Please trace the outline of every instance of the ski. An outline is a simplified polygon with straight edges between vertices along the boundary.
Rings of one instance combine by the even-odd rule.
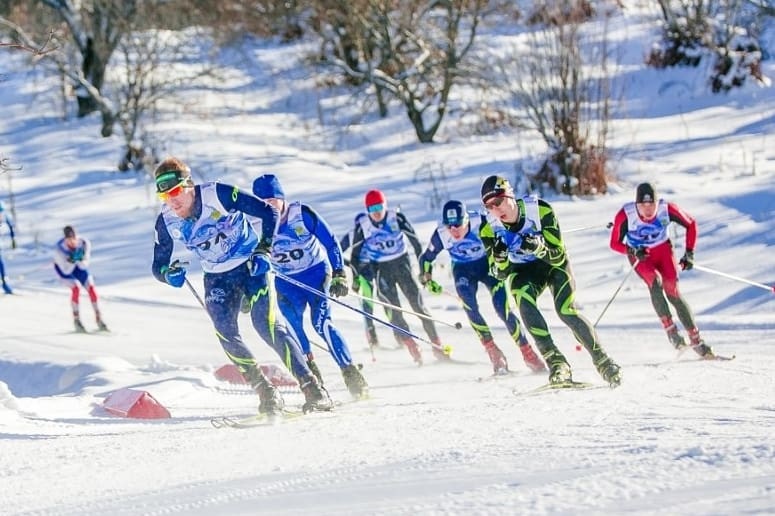
[[[584,390],[599,389],[604,388],[608,389],[612,388],[608,385],[595,384],[586,382],[571,381],[555,384],[548,383],[532,389],[526,390],[513,389],[512,393],[517,396],[528,395],[535,395],[544,393],[571,390]]]
[[[510,378],[518,375],[518,373],[510,370],[506,370],[505,372],[492,373],[492,374],[485,376],[480,376],[476,378],[476,381],[480,383],[491,381],[496,381]]]
[[[264,414],[255,414],[250,416],[244,417],[222,416],[211,418],[210,422],[213,427],[217,429],[226,428],[250,428],[264,426],[273,426],[291,420],[299,418],[305,415],[302,411],[284,409],[281,413],[271,416]]]

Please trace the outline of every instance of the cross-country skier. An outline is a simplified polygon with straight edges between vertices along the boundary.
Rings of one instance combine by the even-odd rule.
[[[69,287],[71,294],[71,305],[75,330],[82,333],[87,332],[80,318],[79,302],[80,298],[80,286],[85,289],[90,299],[95,316],[97,326],[100,331],[109,331],[102,318],[98,303],[98,296],[93,277],[88,269],[91,256],[91,244],[89,240],[78,235],[73,227],[69,225],[63,228],[63,237],[56,243],[54,254],[54,268],[61,281]]]
[[[505,324],[513,340],[517,343],[526,365],[534,372],[545,371],[546,367],[536,354],[522,331],[518,318],[509,308],[505,284],[491,275],[487,254],[479,234],[479,228],[486,220],[484,214],[476,212],[469,212],[463,202],[456,200],[450,200],[442,208],[442,221],[434,231],[426,249],[419,259],[421,273],[420,282],[432,293],[441,293],[442,288],[432,277],[433,263],[439,253],[445,250],[449,253],[454,281],[457,294],[463,303],[464,310],[473,329],[477,334],[491,361],[494,373],[505,374],[508,370],[508,363],[500,348],[495,343],[490,328],[480,312],[477,297],[478,286],[480,282],[489,290],[496,313]]]
[[[678,288],[678,264],[684,270],[690,270],[694,263],[694,251],[697,239],[697,222],[676,204],[657,197],[653,184],[642,183],[637,186],[635,200],[624,205],[616,214],[610,238],[610,248],[619,254],[625,254],[638,275],[648,287],[652,304],[672,345],[678,350],[684,349],[687,344],[673,320],[668,301],[675,309],[678,318],[688,334],[691,347],[702,357],[708,359],[716,358],[711,348],[704,343],[691,310]],[[677,264],[669,236],[669,227],[672,222],[685,228],[685,253]]]
[[[297,201],[286,202],[284,191],[278,178],[272,174],[265,174],[255,179],[252,186],[254,195],[265,200],[279,212],[280,218],[271,247],[271,260],[275,271],[311,288],[336,297],[342,297],[348,294],[348,287],[341,250],[333,233],[323,218],[308,205]],[[329,300],[277,276],[275,281],[280,309],[298,338],[310,368],[322,383],[322,378],[313,356],[310,341],[304,329],[304,312],[309,305],[310,320],[317,334],[325,341],[329,351],[341,370],[347,388],[354,397],[359,398],[367,395],[368,385],[354,362],[342,333],[333,325]]]
[[[266,378],[239,334],[238,321],[241,300],[244,295],[249,299],[252,324],[258,334],[280,357],[297,379],[305,398],[304,411],[329,409],[331,405],[306,363],[299,344],[278,313],[274,290],[268,276],[271,267],[269,254],[278,217],[277,211],[264,201],[232,185],[214,182],[195,185],[188,166],[173,156],[161,162],[155,171],[156,194],[164,203],[155,225],[155,240],[152,274],[161,282],[180,289],[186,281],[186,268],[177,262],[171,262],[175,239],[198,257],[204,272],[205,307],[212,321],[221,345],[226,354],[256,391],[260,400],[259,413],[275,414],[282,408],[282,400],[277,390]]]
[[[572,331],[576,339],[590,353],[597,371],[612,386],[618,386],[621,380],[619,366],[608,356],[599,343],[595,329],[578,311],[574,303],[575,283],[562,238],[558,220],[550,204],[534,196],[515,199],[514,191],[507,179],[493,174],[485,180],[481,189],[481,198],[488,212],[487,220],[480,228],[480,234],[492,263],[494,276],[505,280],[519,309],[522,321],[535,340],[536,344],[549,368],[551,385],[572,382],[572,372],[567,360],[554,343],[547,324],[537,305],[540,294],[547,288],[552,292],[556,314]]]
[[[0,226],[1,228],[4,220],[8,228],[11,241],[11,245],[12,249],[16,249],[16,243],[13,223],[9,215],[4,209],[2,202],[0,202]],[[0,280],[2,280],[2,288],[5,294],[13,294],[13,291],[7,282],[4,264],[2,259],[2,255],[0,252]]]
[[[422,253],[422,247],[414,229],[404,214],[396,210],[389,210],[384,192],[375,189],[367,192],[364,201],[367,212],[360,212],[355,219],[351,260],[357,270],[363,265],[360,261],[362,247],[366,249],[365,255],[371,258],[370,266],[374,273],[377,286],[378,299],[395,306],[400,306],[398,287],[403,292],[415,312],[427,316],[422,322],[425,331],[434,344],[433,351],[435,358],[446,361],[449,357],[442,351],[443,347],[434,324],[424,306],[420,290],[414,279],[404,236],[412,247],[417,257]],[[406,346],[417,365],[422,365],[422,356],[419,346],[413,338],[395,329],[393,334]],[[390,323],[409,332],[408,325],[400,310],[390,310]]]

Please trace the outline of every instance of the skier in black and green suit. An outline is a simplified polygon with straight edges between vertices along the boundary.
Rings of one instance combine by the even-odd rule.
[[[551,291],[558,316],[572,331],[576,339],[590,353],[597,371],[613,388],[621,383],[620,368],[601,347],[595,329],[578,311],[574,303],[575,293],[575,282],[564,246],[558,221],[551,204],[534,196],[515,198],[513,189],[506,178],[494,175],[485,180],[481,189],[481,197],[487,212],[487,220],[480,228],[480,236],[487,250],[493,275],[506,282],[518,307],[523,322],[533,337],[550,370],[549,384],[566,384],[572,382],[571,368],[566,358],[554,343],[546,322],[537,305],[538,297],[547,288]]]

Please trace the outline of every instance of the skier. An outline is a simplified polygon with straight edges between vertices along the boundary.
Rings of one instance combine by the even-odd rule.
[[[519,309],[522,320],[530,332],[549,367],[549,383],[555,385],[573,383],[571,369],[565,357],[555,345],[546,322],[537,305],[538,296],[547,288],[551,290],[557,315],[572,331],[576,339],[588,350],[599,373],[613,388],[621,383],[620,368],[600,346],[595,329],[578,311],[574,303],[575,293],[575,282],[562,238],[558,220],[550,204],[534,196],[517,199],[508,180],[501,176],[493,175],[485,180],[481,188],[481,198],[488,212],[487,220],[480,228],[480,235],[489,255],[495,276],[506,281]]]
[[[16,250],[16,243],[13,223],[10,217],[4,209],[2,202],[0,202],[0,228],[2,225],[3,219],[8,227],[10,238],[11,236],[11,248]],[[2,254],[0,254],[0,280],[2,280],[2,288],[5,294],[13,294],[13,291],[7,282],[4,264],[2,258]]]
[[[264,201],[231,185],[214,182],[195,185],[188,166],[177,158],[171,157],[162,161],[155,170],[155,182],[158,196],[164,203],[155,224],[155,238],[152,274],[159,281],[180,289],[186,281],[186,268],[177,261],[170,263],[174,247],[174,239],[181,242],[198,257],[204,272],[205,306],[223,350],[258,394],[260,400],[259,413],[274,415],[282,409],[283,403],[278,391],[266,378],[239,334],[238,319],[241,299],[244,294],[250,300],[252,324],[258,334],[280,357],[296,378],[305,397],[304,411],[331,409],[331,402],[325,396],[303,357],[299,343],[287,329],[282,319],[276,316],[276,302],[272,286],[268,279],[270,267],[269,254],[278,217],[277,211]]]
[[[100,331],[109,331],[102,318],[98,303],[98,296],[93,278],[88,269],[91,255],[91,244],[88,239],[78,236],[74,228],[69,225],[63,228],[63,237],[55,244],[54,261],[54,269],[60,279],[70,288],[72,313],[76,332],[85,334],[86,330],[80,319],[79,303],[80,297],[80,287],[85,288],[90,299],[95,316],[97,326]]]
[[[676,204],[657,198],[654,187],[649,182],[637,185],[635,201],[625,204],[616,214],[610,238],[610,248],[617,253],[625,254],[636,272],[648,287],[652,304],[672,345],[679,351],[686,348],[687,344],[673,320],[668,301],[674,307],[679,320],[688,334],[691,346],[703,359],[715,359],[712,349],[704,343],[691,310],[678,288],[678,270],[668,231],[671,223],[675,223],[685,228],[685,253],[678,263],[682,270],[691,270],[694,262],[694,250],[697,239],[697,222]]]
[[[426,249],[419,259],[420,269],[420,283],[432,293],[441,293],[442,288],[432,277],[433,262],[441,251],[447,250],[450,256],[456,291],[464,306],[464,310],[474,331],[478,336],[491,361],[495,374],[506,374],[508,370],[508,363],[500,348],[495,343],[490,328],[480,312],[476,295],[479,282],[489,289],[496,313],[505,324],[509,332],[521,351],[525,364],[534,372],[545,371],[546,367],[534,351],[523,332],[515,314],[509,310],[506,288],[503,282],[490,275],[487,254],[479,234],[479,229],[486,219],[481,213],[467,211],[465,204],[457,200],[450,200],[442,208],[442,221],[434,231]]]
[[[327,223],[309,206],[298,201],[286,202],[283,188],[275,175],[264,174],[253,181],[253,194],[263,199],[280,213],[280,217],[271,248],[271,261],[276,271],[314,289],[336,297],[343,297],[349,293],[341,249]],[[308,305],[310,309],[310,320],[317,334],[325,341],[329,351],[342,372],[345,384],[352,395],[357,398],[367,396],[368,385],[355,364],[342,334],[333,324],[331,318],[331,308],[327,298],[304,289],[277,276],[275,281],[280,309],[299,341],[309,367],[322,383],[322,379],[311,349],[311,343],[304,330],[303,316]]]
[[[418,258],[423,249],[412,226],[403,213],[388,209],[386,198],[383,192],[375,189],[367,192],[364,201],[367,212],[358,214],[355,219],[351,260],[358,271],[366,264],[361,263],[362,249],[366,250],[364,256],[370,257],[370,266],[374,274],[379,299],[394,306],[400,306],[398,287],[402,291],[410,303],[414,311],[427,316],[419,288],[414,279],[404,237],[408,240]],[[442,345],[434,324],[430,318],[423,318],[422,322],[424,329],[434,344],[433,353],[438,360],[445,360],[449,358],[442,350]],[[395,329],[393,334],[406,346],[417,365],[422,365],[422,356],[419,346],[413,338]],[[394,326],[409,331],[408,325],[400,310],[390,310],[390,321]]]

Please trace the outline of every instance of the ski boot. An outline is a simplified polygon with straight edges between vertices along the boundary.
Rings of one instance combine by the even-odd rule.
[[[621,383],[621,374],[619,366],[608,357],[607,356],[596,362],[596,369],[604,380],[609,383],[609,386],[613,388],[618,387]]]
[[[317,379],[319,384],[322,385],[324,384],[321,373],[315,361],[314,362],[314,357],[312,353],[308,353],[306,356],[307,365],[311,372]]]
[[[673,324],[672,326],[666,329],[667,335],[670,342],[677,351],[683,351],[687,346],[685,339],[679,334],[677,327]]]
[[[279,391],[266,377],[258,366],[254,365],[247,370],[243,375],[259,397],[258,413],[273,416],[280,413],[284,406],[284,402]]]
[[[563,359],[550,362],[549,367],[549,383],[552,385],[559,385],[572,382],[572,373],[569,364]]]
[[[2,283],[2,288],[5,294],[9,295],[13,294],[13,291],[8,284],[4,281]]]
[[[506,358],[502,352],[497,346],[492,339],[484,339],[482,344],[486,351],[493,367],[493,373],[496,375],[504,375],[508,373],[508,364]]]
[[[102,319],[98,317],[96,320],[96,323],[99,331],[105,332],[109,332],[110,330],[109,329]]]
[[[699,330],[695,328],[689,331],[690,344],[692,348],[702,359],[709,360],[714,360],[716,357],[711,348],[705,344],[703,339],[699,336]]]
[[[352,396],[357,399],[360,399],[368,395],[368,386],[358,367],[353,364],[351,364],[342,369],[342,373],[345,384]]]
[[[401,339],[403,344],[409,351],[415,363],[420,366],[424,363],[422,358],[421,351],[417,343],[410,337],[406,336]]]
[[[519,345],[519,348],[526,366],[533,372],[541,372],[546,371],[546,367],[539,357],[534,351],[531,345],[526,340],[525,343]]]
[[[300,388],[305,397],[305,402],[302,407],[302,412],[307,413],[313,411],[328,411],[333,408],[333,404],[329,397],[324,392],[319,385],[315,376],[311,374],[299,381]]]
[[[74,324],[75,332],[78,333],[87,333],[87,331],[82,323],[78,317],[74,317]]]

